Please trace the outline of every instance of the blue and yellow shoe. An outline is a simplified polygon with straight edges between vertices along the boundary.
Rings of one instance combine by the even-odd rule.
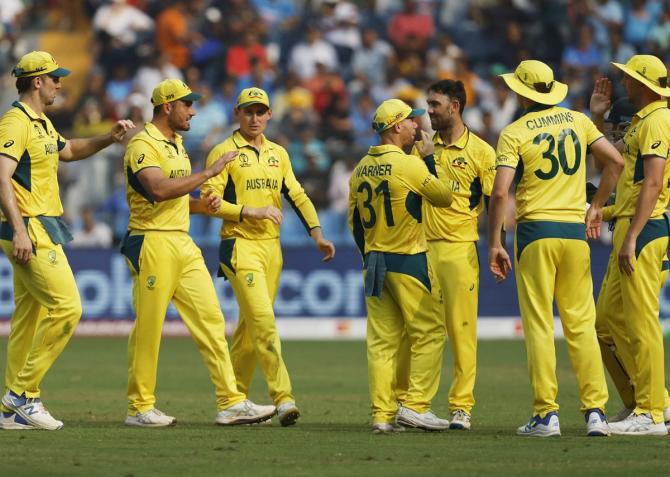
[[[557,437],[561,435],[558,414],[554,411],[550,412],[543,418],[538,415],[533,416],[527,424],[518,428],[517,431],[517,435],[533,437]]]

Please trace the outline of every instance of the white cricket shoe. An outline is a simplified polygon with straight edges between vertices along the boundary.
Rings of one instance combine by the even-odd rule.
[[[547,414],[544,418],[541,418],[537,415],[533,416],[527,424],[518,428],[517,431],[517,435],[533,437],[557,437],[561,435],[558,414],[552,411]]]
[[[471,430],[471,417],[468,413],[461,409],[457,409],[451,413],[451,417],[450,422],[449,429],[462,430]]]
[[[609,436],[611,432],[610,431],[608,423],[606,417],[602,411],[598,409],[590,409],[585,413],[585,417],[587,429],[587,436]]]
[[[398,410],[396,418],[396,423],[405,427],[417,428],[429,431],[441,431],[449,428],[449,421],[438,417],[430,410],[421,414],[411,409],[401,405]]]
[[[641,414],[637,415],[633,413],[629,417],[622,421],[610,424],[610,430],[612,434],[621,435],[640,435],[663,436],[668,435],[668,430],[664,423],[654,423],[653,420],[649,414]]]
[[[157,427],[164,427],[176,425],[176,418],[168,415],[159,410],[154,408],[142,413],[138,412],[134,415],[128,415],[125,420],[125,425],[129,426],[146,427],[152,428]]]
[[[626,407],[623,407],[615,416],[608,419],[609,423],[614,423],[622,421],[628,417],[632,414],[634,409]]]
[[[40,398],[26,398],[25,393],[20,396],[11,391],[8,391],[2,398],[2,404],[14,412],[30,425],[35,428],[47,430],[57,430],[63,427],[63,422],[55,419],[43,405]]]
[[[670,407],[666,407],[664,410],[664,419],[666,427],[670,433]]]
[[[13,412],[4,412],[0,413],[0,429],[9,430],[32,430],[36,428],[30,424],[18,414],[12,411]]]
[[[294,402],[286,402],[277,406],[277,413],[280,423],[284,427],[294,425],[300,416],[300,413]]]
[[[222,425],[230,425],[251,424],[261,422],[272,418],[276,412],[276,407],[271,405],[265,406],[257,405],[249,400],[245,400],[238,403],[218,412],[216,416],[215,423]]]
[[[405,431],[404,427],[395,423],[374,423],[372,427],[372,432],[376,434],[381,434],[401,432]]]

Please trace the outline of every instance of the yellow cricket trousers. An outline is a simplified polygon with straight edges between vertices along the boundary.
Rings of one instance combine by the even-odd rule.
[[[234,373],[225,336],[225,323],[210,274],[207,270],[201,252],[187,233],[172,231],[143,231],[130,233],[124,240],[122,251],[126,257],[133,279],[133,301],[136,317],[129,339],[128,413],[146,412],[154,407],[157,368],[162,329],[169,302],[172,301],[193,338],[204,360],[215,388],[218,410],[224,409],[245,399],[245,395],[237,390]]]
[[[281,345],[276,326],[273,304],[279,287],[279,280],[283,262],[279,239],[251,240],[242,238],[222,239],[219,250],[221,271],[231,284],[240,308],[238,324],[232,339],[231,355],[239,390],[247,394],[258,363],[267,382],[268,389],[273,402],[277,406],[287,402],[295,402],[288,372],[281,353]]]
[[[624,391],[622,398],[626,407],[631,405],[630,394],[631,385],[634,392],[634,399],[632,403],[636,413],[651,413],[655,423],[663,422],[663,409],[670,405],[665,385],[663,336],[659,318],[659,296],[662,285],[667,277],[668,225],[665,217],[649,220],[638,237],[636,247],[635,271],[630,277],[620,272],[618,264],[618,253],[630,226],[630,218],[617,220],[613,238],[613,247],[604,281],[599,295],[597,327],[601,342],[609,347],[610,353],[604,352],[603,357],[614,380],[618,389]]]
[[[443,349],[446,329],[443,317],[440,287],[424,254],[408,255],[384,254],[386,270],[380,296],[365,296],[368,315],[367,328],[367,348],[369,385],[374,423],[389,423],[394,421],[397,411],[396,379],[398,352],[404,332],[408,335],[409,349],[409,367],[407,391],[403,397],[403,405],[419,413],[427,412],[439,386]],[[369,269],[363,275],[371,273]]]
[[[72,335],[80,319],[82,311],[80,298],[74,277],[61,245],[54,244],[43,225],[35,218],[30,218],[27,225],[28,233],[33,246],[33,257],[27,265],[18,265],[12,258],[13,245],[11,228],[8,223],[3,222],[0,244],[5,254],[12,261],[13,273],[15,308],[11,321],[11,326],[7,347],[7,360],[5,376],[5,387],[20,395],[25,392],[28,398],[40,397],[40,384],[45,375],[61,353]]]
[[[532,221],[518,223],[515,238],[515,272],[531,382],[534,395],[534,414],[543,417],[548,413],[559,409],[556,399],[558,390],[556,375],[556,361],[554,341],[554,323],[552,303],[555,298],[563,329],[570,359],[576,374],[581,402],[581,412],[596,408],[604,411],[608,396],[603,366],[595,329],[595,307],[593,298],[589,248],[586,241],[584,224],[546,221]]]

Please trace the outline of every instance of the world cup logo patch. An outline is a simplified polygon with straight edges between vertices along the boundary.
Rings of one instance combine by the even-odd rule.
[[[55,251],[53,250],[49,250],[48,255],[48,259],[51,264],[56,264],[57,260],[57,255]]]
[[[254,287],[255,285],[254,281],[254,277],[253,273],[247,273],[245,276],[245,280],[248,287]]]
[[[149,290],[153,290],[155,287],[156,281],[156,277],[152,275],[147,278],[147,287]]]

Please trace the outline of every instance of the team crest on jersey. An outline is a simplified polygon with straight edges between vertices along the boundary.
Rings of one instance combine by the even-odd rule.
[[[39,139],[44,139],[45,137],[43,129],[37,123],[33,123],[34,131],[36,135],[37,135]]]
[[[467,162],[464,157],[458,157],[454,159],[453,158],[452,165],[455,167],[461,169],[466,169],[467,163]]]
[[[271,167],[279,167],[279,160],[277,159],[273,156],[272,156],[268,158],[268,165]]]
[[[167,144],[164,145],[166,146],[164,146],[166,154],[169,159],[174,159],[176,158],[173,147]]]
[[[249,158],[246,154],[242,153],[239,156],[240,167],[250,167],[251,165]]]
[[[56,264],[57,262],[57,255],[55,251],[53,250],[49,250],[48,255],[48,259],[51,264]]]
[[[146,282],[148,290],[152,290],[155,288],[156,280],[156,276],[152,276],[154,275],[147,277],[147,282]]]
[[[245,280],[246,282],[248,287],[254,287],[255,285],[254,281],[254,277],[253,273],[247,273],[245,276]]]

